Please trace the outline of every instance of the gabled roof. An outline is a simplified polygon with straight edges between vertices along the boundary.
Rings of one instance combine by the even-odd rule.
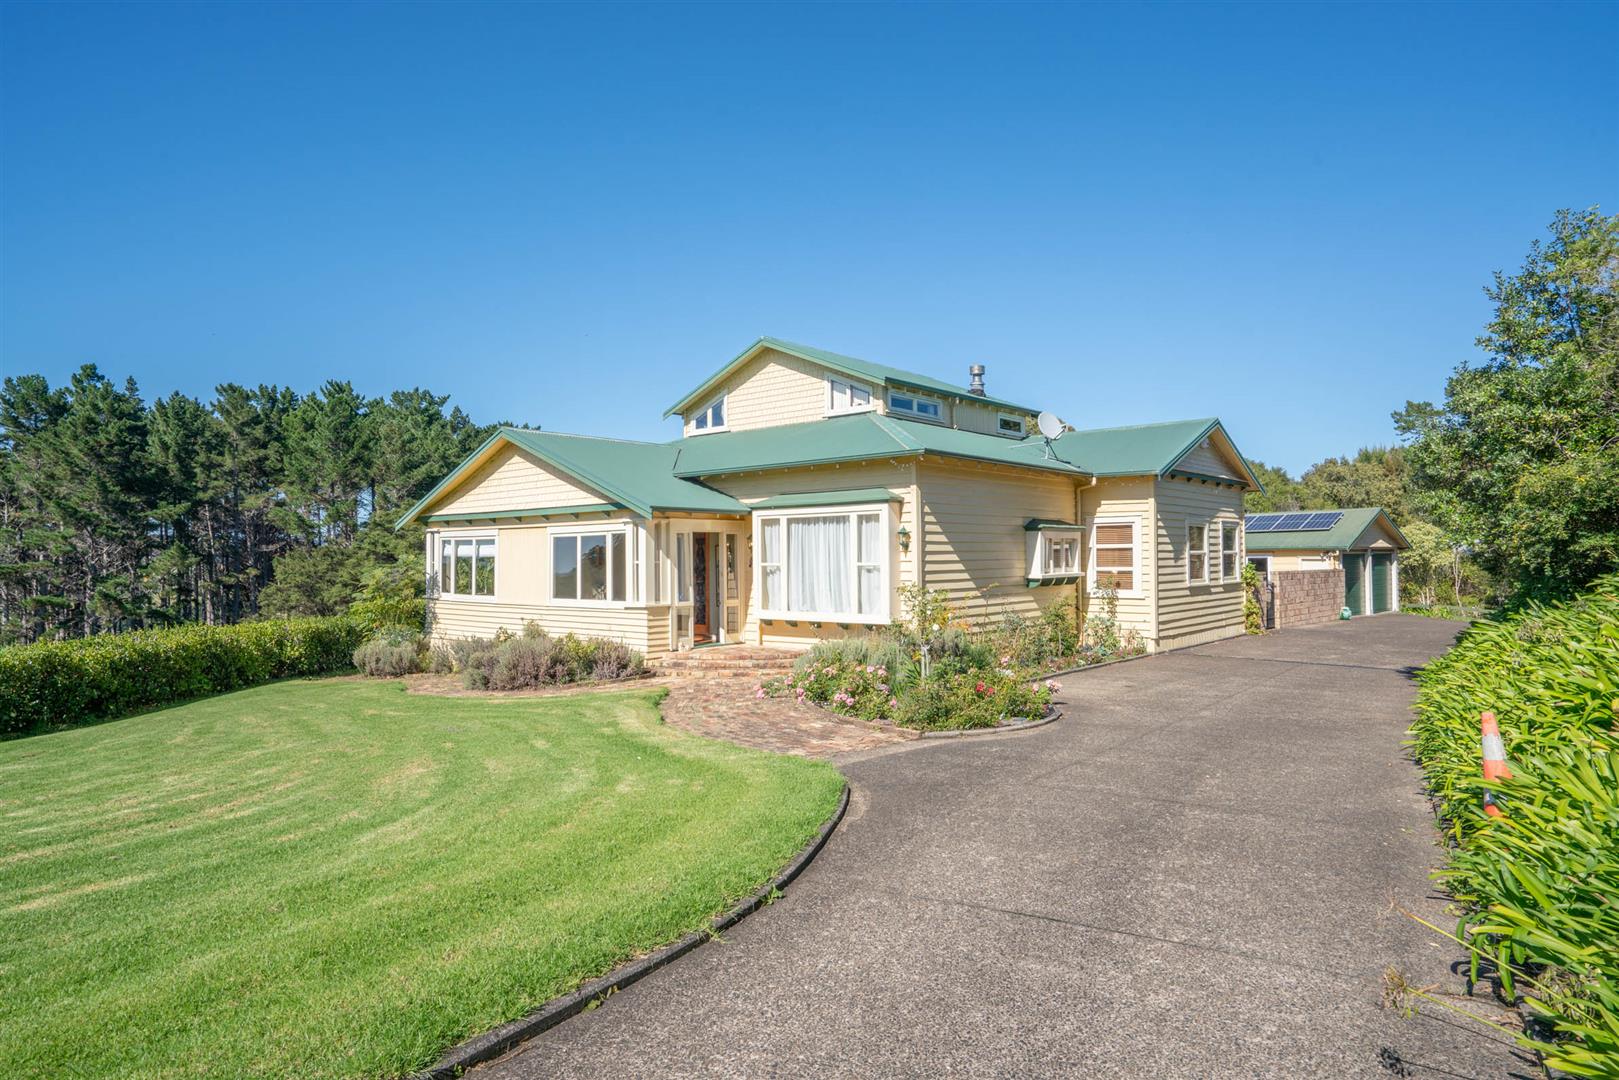
[[[1242,467],[1242,477],[1256,490],[1264,489],[1216,417],[1121,427],[1067,431],[1053,442],[1060,454],[1096,476],[1161,476],[1170,472],[1178,462],[1205,439],[1217,434],[1223,438]]]
[[[648,517],[656,510],[747,514],[748,508],[738,500],[692,480],[676,478],[672,470],[678,451],[676,444],[640,442],[502,427],[396,522],[395,528],[403,527],[473,470],[483,464],[499,443],[510,443],[602,495],[607,503],[592,505],[599,509],[623,508]]]
[[[935,454],[1081,476],[1090,474],[1067,459],[1047,457],[1041,438],[1016,440],[879,414],[873,411],[795,424],[694,436],[676,441],[679,452],[674,468],[675,476],[687,478],[761,470],[883,458]]]
[[[928,376],[877,363],[771,337],[763,336],[665,411],[664,418],[700,404],[715,388],[735,371],[767,348],[819,364],[846,375],[880,384],[903,386],[936,394],[1032,414],[1039,410],[997,398],[973,394],[965,387]]]
[[[1330,551],[1355,550],[1369,546],[1371,541],[1365,539],[1365,535],[1378,520],[1395,539],[1395,546],[1400,549],[1409,548],[1409,543],[1384,510],[1378,507],[1342,508],[1343,517],[1331,529],[1310,531],[1274,531],[1246,534],[1245,541],[1248,550],[1258,552],[1277,550],[1319,550]]]

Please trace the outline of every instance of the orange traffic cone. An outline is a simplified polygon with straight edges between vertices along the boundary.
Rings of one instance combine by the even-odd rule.
[[[1492,780],[1511,778],[1512,774],[1505,761],[1503,741],[1500,734],[1495,715],[1492,711],[1486,711],[1481,714],[1482,767],[1484,780]],[[1484,810],[1489,816],[1499,817],[1503,812],[1496,804],[1491,792],[1486,791],[1484,798]]]

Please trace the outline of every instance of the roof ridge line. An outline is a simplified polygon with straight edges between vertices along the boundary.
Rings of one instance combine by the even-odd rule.
[[[1174,420],[1153,422],[1137,424],[1079,429],[1074,429],[1072,434],[1084,434],[1098,432],[1136,430],[1146,428],[1162,427],[1186,424],[1219,422],[1219,417],[1197,417]]]
[[[622,443],[631,445],[658,446],[670,445],[665,442],[654,442],[646,440],[629,439],[607,436],[589,435],[582,433],[560,431],[547,429],[527,428],[508,425],[503,425],[501,430],[529,434],[550,435],[573,439],[587,439],[601,441]]]

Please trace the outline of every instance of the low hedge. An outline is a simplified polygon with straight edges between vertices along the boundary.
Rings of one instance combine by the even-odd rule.
[[[1443,877],[1462,910],[1456,937],[1472,951],[1474,978],[1488,962],[1507,996],[1519,998],[1549,1038],[1524,1037],[1555,1068],[1580,1077],[1619,1077],[1619,574],[1598,579],[1584,596],[1555,605],[1534,604],[1509,616],[1475,622],[1454,648],[1422,669],[1413,744],[1454,845]],[[1496,713],[1514,778],[1486,785],[1481,776],[1480,712]],[[1480,805],[1487,789],[1501,803],[1502,816],[1488,817]]]
[[[121,716],[141,709],[171,704],[200,696],[243,688],[281,677],[318,675],[349,670],[354,649],[364,640],[366,629],[361,621],[345,616],[262,621],[226,626],[193,625],[0,648],[0,735],[35,732]]]

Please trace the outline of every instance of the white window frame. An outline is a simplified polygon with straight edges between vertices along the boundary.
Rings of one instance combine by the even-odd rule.
[[[1243,563],[1242,556],[1242,529],[1237,521],[1222,520],[1215,523],[1219,526],[1221,539],[1220,546],[1220,580],[1225,583],[1241,580]],[[1225,570],[1225,563],[1227,558],[1231,559],[1232,572],[1228,574]],[[1227,530],[1230,530],[1231,544],[1227,545]]]
[[[1024,418],[1012,414],[998,413],[997,419],[996,433],[1004,437],[1027,437],[1027,424]],[[1015,425],[1015,430],[1009,430],[1005,425],[1009,422]]]
[[[826,382],[826,415],[840,415],[870,411],[876,408],[872,387],[868,384],[839,376],[829,375]],[[866,402],[859,404],[853,404],[853,393],[857,389],[866,396]],[[843,387],[847,401],[844,405],[839,405],[837,399],[837,389]]]
[[[731,430],[728,424],[729,417],[728,394],[723,392],[709,400],[707,404],[693,415],[691,427],[693,435],[703,435]],[[721,411],[722,423],[712,424],[712,414],[715,407]]]
[[[806,622],[826,622],[850,624],[887,625],[891,616],[894,567],[893,520],[891,504],[887,503],[795,508],[781,511],[755,511],[753,518],[753,580],[757,584],[758,616],[763,619]],[[881,583],[879,593],[882,607],[876,612],[811,612],[770,609],[764,605],[765,587],[762,531],[765,521],[776,520],[781,521],[782,589],[786,594],[791,558],[787,522],[793,518],[845,516],[849,518],[849,564],[851,571],[851,598],[857,608],[859,601],[859,568],[873,564],[859,562],[859,515],[879,514],[879,534],[882,539]]]
[[[1081,526],[1049,525],[1027,531],[1028,581],[1039,581],[1050,579],[1071,579],[1082,576],[1086,544],[1086,530]],[[1047,538],[1071,539],[1075,542],[1072,568],[1047,572],[1044,567],[1046,543]]]
[[[1141,557],[1142,531],[1140,517],[1127,515],[1102,515],[1091,519],[1089,531],[1087,589],[1093,595],[1100,589],[1098,584],[1102,572],[1096,562],[1097,540],[1097,526],[1127,524],[1132,527],[1130,548],[1132,556],[1131,569],[1132,588],[1116,590],[1116,595],[1121,598],[1140,598],[1144,596],[1141,574]],[[1112,550],[1124,545],[1104,545]]]
[[[888,411],[892,413],[921,421],[941,424],[945,423],[945,405],[942,399],[904,389],[891,389],[887,393]],[[925,403],[936,408],[936,415],[928,415],[918,411],[915,406],[919,403]],[[913,403],[910,407],[895,404],[896,397],[907,399]]]
[[[1263,555],[1247,555],[1244,563],[1263,563],[1262,567],[1258,568],[1263,580],[1270,581],[1271,556],[1267,554]]]
[[[486,603],[495,602],[499,594],[500,578],[500,547],[496,533],[485,531],[473,533],[440,533],[437,546],[438,564],[432,569],[438,580],[437,599]],[[454,591],[454,562],[453,547],[459,542],[472,542],[474,546],[473,556],[474,589],[476,585],[476,569],[477,545],[481,542],[492,543],[495,549],[494,583],[490,593],[459,593]],[[452,573],[449,581],[443,581],[443,549],[447,544],[452,550],[451,563]]]
[[[1209,538],[1211,522],[1186,522],[1186,582],[1190,585],[1205,585],[1210,583],[1209,566],[1210,545]],[[1194,576],[1192,572],[1194,548],[1192,542],[1192,529],[1203,529],[1203,541],[1201,547],[1203,570],[1201,576]]]
[[[619,609],[643,606],[634,598],[637,594],[634,584],[637,575],[633,524],[621,521],[610,522],[582,523],[551,527],[546,530],[546,590],[547,602],[550,606],[605,608]],[[604,534],[608,536],[607,583],[607,599],[555,596],[554,543],[556,538]],[[614,580],[611,553],[611,534],[624,535],[625,551],[625,600],[611,600]],[[578,572],[579,563],[576,559],[575,570],[576,594],[582,587],[582,579]]]

